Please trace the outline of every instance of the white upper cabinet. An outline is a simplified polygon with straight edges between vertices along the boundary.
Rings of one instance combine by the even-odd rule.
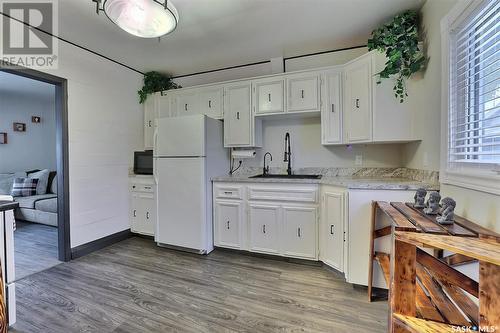
[[[149,150],[153,149],[154,133],[156,115],[157,105],[157,98],[156,94],[152,94],[154,95],[149,95],[145,102],[143,106],[144,108],[144,149]]]
[[[395,98],[393,89],[394,81],[392,78],[379,80],[378,75],[372,75],[373,99],[374,104],[373,117],[373,142],[406,142],[416,140],[414,125],[414,121],[415,111],[420,109],[418,101],[413,95],[412,91],[409,91],[409,95],[402,104],[399,99]],[[374,74],[378,73],[384,69],[387,60],[384,54],[377,52],[372,52],[374,72]]]
[[[284,79],[280,78],[272,78],[270,79],[266,79],[253,81],[254,104],[255,115],[274,114],[285,113],[284,85]]]
[[[175,113],[172,107],[173,101],[173,93],[161,92],[163,93],[157,93],[155,94],[156,102],[156,117],[159,118],[163,118],[170,117]]]
[[[320,76],[316,73],[301,73],[287,76],[287,112],[311,112],[320,111]]]
[[[372,141],[372,58],[369,53],[367,56],[363,56],[345,66],[345,83],[344,110],[346,138],[346,143],[360,143]]]
[[[176,114],[177,116],[198,114],[201,113],[198,107],[198,92],[195,90],[186,90],[188,91],[177,92],[175,95]]]
[[[322,142],[324,145],[333,144],[341,144],[343,141],[343,125],[342,123],[343,119],[342,96],[342,72],[339,70],[333,70],[324,74],[323,80],[324,84],[322,87],[323,104],[321,118],[322,138]]]
[[[217,119],[223,119],[223,91],[222,87],[211,87],[209,88],[204,88],[200,90],[198,103],[199,107],[199,113],[204,114],[212,118]]]
[[[224,92],[224,147],[249,147],[258,146],[260,143],[255,141],[254,124],[254,118],[251,111],[252,109],[252,91],[250,82],[242,82],[226,86]]]

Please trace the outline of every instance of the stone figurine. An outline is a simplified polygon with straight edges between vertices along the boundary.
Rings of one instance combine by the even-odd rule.
[[[424,208],[425,206],[425,200],[427,193],[426,189],[422,188],[418,188],[416,192],[414,198],[414,207],[417,208]]]
[[[441,204],[442,208],[441,209],[441,216],[437,217],[436,221],[441,224],[453,224],[454,222],[454,210],[456,206],[456,201],[449,197],[446,197],[442,199]]]
[[[430,215],[436,215],[439,213],[440,207],[439,203],[441,199],[441,197],[439,193],[435,191],[430,193],[429,198],[426,203],[424,210],[423,210],[425,214]]]

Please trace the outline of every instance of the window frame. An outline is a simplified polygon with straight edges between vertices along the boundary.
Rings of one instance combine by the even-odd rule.
[[[491,167],[486,168],[482,168],[477,164],[467,165],[463,163],[458,163],[452,167],[449,158],[449,135],[450,107],[452,106],[450,81],[451,83],[453,64],[451,58],[453,54],[453,29],[461,24],[482,5],[488,0],[471,0],[458,3],[452,9],[449,14],[442,19],[441,24],[442,70],[442,81],[441,86],[442,90],[441,137],[441,168],[440,173],[441,183],[448,184],[494,194],[500,195],[500,164],[490,164]]]

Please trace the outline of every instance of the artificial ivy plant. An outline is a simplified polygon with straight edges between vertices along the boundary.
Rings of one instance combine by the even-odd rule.
[[[372,32],[372,38],[369,39],[367,45],[369,50],[377,50],[384,53],[388,59],[383,70],[378,73],[380,79],[384,79],[394,75],[396,81],[393,89],[396,97],[402,103],[408,95],[405,82],[412,74],[417,72],[424,68],[427,58],[418,47],[419,39],[419,33],[418,29],[419,21],[418,12],[411,10],[394,17],[392,21],[380,27]]]
[[[141,105],[146,101],[148,95],[152,94],[156,92],[167,90],[181,88],[181,86],[172,81],[172,78],[168,76],[155,71],[151,71],[144,74],[144,84],[141,90],[138,92]]]

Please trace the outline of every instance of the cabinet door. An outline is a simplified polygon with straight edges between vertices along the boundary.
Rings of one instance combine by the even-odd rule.
[[[198,99],[198,94],[194,91],[189,91],[185,92],[181,92],[176,95],[176,104],[177,116],[187,115],[191,115],[200,113],[197,103]]]
[[[320,257],[323,262],[343,273],[344,232],[343,228],[344,222],[344,213],[343,194],[334,192],[325,192],[323,195],[323,209],[319,235],[320,241]]]
[[[317,207],[305,207],[283,206],[283,254],[287,256],[310,259],[315,259],[317,256]]]
[[[139,193],[132,196],[135,208],[135,217],[132,222],[132,231],[138,233],[153,236],[155,231],[156,223],[156,212],[154,200],[154,195],[145,193]]]
[[[242,214],[243,210],[241,201],[217,200],[215,203],[215,209],[214,242],[216,246],[239,249],[242,247],[242,237],[241,239],[243,225],[242,220]]]
[[[285,111],[284,102],[284,79],[274,79],[272,80],[268,80],[254,81],[253,85],[254,95],[254,101],[255,113],[256,115],[263,114],[269,114],[282,113]]]
[[[223,100],[222,96],[223,92],[222,88],[213,88],[211,89],[202,90],[199,94],[199,109],[200,113],[204,114],[212,118],[217,119],[223,119],[223,109],[222,105]]]
[[[371,66],[372,58],[367,56],[360,59],[346,66],[345,75],[345,91],[344,114],[346,118],[346,135],[348,143],[364,142],[368,142],[372,140],[372,94],[371,90],[372,74]]]
[[[144,146],[145,150],[153,149],[153,141],[154,133],[156,106],[156,97],[154,93],[153,95],[149,95],[144,104]]]
[[[324,78],[325,83],[324,88],[325,93],[323,97],[324,103],[321,118],[323,144],[338,144],[342,143],[342,114],[341,91],[342,76],[340,72],[335,72],[331,73],[327,73]]]
[[[255,204],[249,203],[249,217],[250,239],[250,251],[273,254],[278,254],[280,249],[279,250],[278,242],[279,236],[278,236],[280,221],[280,206],[271,204]]]
[[[313,74],[302,75],[302,74],[298,76],[293,76],[287,79],[287,94],[288,98],[287,109],[288,112],[309,112],[320,111],[319,88],[320,79],[319,75]]]
[[[235,85],[229,86],[225,88],[224,110],[224,133],[225,145],[226,147],[251,146],[253,145],[253,118],[251,115],[251,83],[242,83]]]
[[[130,210],[129,217],[130,221],[131,229],[132,232],[136,232],[138,225],[139,216],[141,216],[141,210],[140,203],[138,199],[138,193],[131,192],[130,197]]]
[[[172,101],[172,96],[174,96],[174,93],[172,92],[167,93],[163,92],[164,93],[158,93],[156,99],[156,113],[158,118],[163,118],[170,117],[175,115],[175,113],[172,107],[173,102]]]

